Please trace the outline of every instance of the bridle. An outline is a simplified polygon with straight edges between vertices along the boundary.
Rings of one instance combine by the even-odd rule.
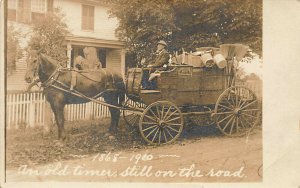
[[[44,81],[41,81],[38,74],[38,73],[40,69],[43,74],[46,74],[47,72],[44,67],[42,63],[40,55],[38,55],[35,61],[36,61],[36,64],[34,69],[33,70],[34,73],[33,74],[34,80],[38,80],[38,83],[37,81],[36,85],[40,82],[41,84],[42,85],[38,87],[44,87],[44,88],[48,87],[54,83],[57,79],[59,75],[60,71],[62,67],[58,64],[56,64],[56,67],[52,74]]]

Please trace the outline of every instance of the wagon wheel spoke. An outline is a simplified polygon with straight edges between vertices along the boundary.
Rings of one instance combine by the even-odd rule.
[[[168,128],[175,132],[179,133],[180,131],[177,130],[171,127],[172,126],[167,126],[167,128]]]
[[[157,123],[155,122],[145,122],[144,120],[143,124],[148,125],[157,125]]]
[[[241,124],[244,129],[246,129],[246,127],[241,119],[242,118],[238,118],[239,121],[240,119]]]
[[[167,121],[164,122],[167,123],[180,119],[182,117],[176,117],[172,119],[168,119]]]
[[[160,131],[159,128],[158,128],[155,133],[155,134],[152,139],[152,143],[154,141],[156,137],[158,132]]]
[[[128,116],[133,116],[127,120],[129,121],[127,122],[130,122],[134,125],[137,121],[139,117],[138,115],[132,114]],[[133,122],[133,120],[134,120],[134,121]]]
[[[166,144],[167,142],[167,137],[164,130],[162,130],[164,136],[165,142]]]
[[[238,117],[236,117],[236,133],[240,132],[239,131],[239,128]]]
[[[231,135],[232,133],[233,128],[235,123],[235,119],[236,119],[234,116],[233,121],[234,122],[232,122],[229,134]]]
[[[151,110],[153,109],[149,109],[149,110],[156,119],[161,119]]]
[[[232,120],[233,120],[234,116],[232,116],[229,121],[225,124],[224,128],[221,129],[224,130],[225,132],[225,130]]]
[[[241,119],[245,120],[245,124],[247,128],[247,126],[250,127],[251,127],[251,123],[249,123],[249,122],[244,116],[240,116]]]
[[[165,115],[166,116],[163,116],[164,121],[165,120],[167,116],[171,109],[171,106],[170,106],[167,111]]]
[[[221,104],[219,104],[219,106],[228,110],[232,110],[234,109],[227,106],[225,106]]]
[[[161,113],[159,111],[158,106],[156,106],[156,110],[158,119],[161,119]]]
[[[146,117],[154,122],[157,122],[157,120],[151,117],[152,116],[144,115]]]
[[[245,109],[247,110],[243,110],[243,112],[247,112],[256,111],[260,111],[260,109]]]
[[[153,132],[159,128],[157,127],[155,128],[151,131],[148,133],[146,137],[148,138],[152,133],[155,133]]]
[[[169,116],[164,119],[166,121],[173,115],[177,112],[175,111],[173,111]]]
[[[155,129],[153,128],[157,127],[157,125],[153,125],[153,126],[148,127],[142,130],[145,131],[146,131],[150,129]]]
[[[231,111],[229,112],[221,112],[215,113],[215,115],[218,114],[216,115],[228,114],[232,114],[234,112]]]
[[[252,106],[251,105],[256,103],[258,101],[256,100],[253,101],[244,106],[241,106],[241,110],[242,110],[248,107],[248,106]]]
[[[163,131],[159,130],[158,143],[159,145],[161,142],[161,132]]]
[[[160,118],[161,117],[162,120],[164,116],[164,104],[162,107],[161,114]]]
[[[168,131],[167,132],[172,138],[173,140],[174,136],[169,132],[169,130],[165,128],[164,130]]]
[[[258,117],[245,113],[240,113],[243,115],[257,119],[256,118]]]
[[[181,126],[183,124],[178,124],[174,123],[176,124],[172,123],[173,124],[169,123],[165,123],[168,125],[175,126]]]
[[[232,116],[233,116],[233,114],[229,114],[231,115],[227,116],[221,120],[217,122],[220,123],[221,123]]]

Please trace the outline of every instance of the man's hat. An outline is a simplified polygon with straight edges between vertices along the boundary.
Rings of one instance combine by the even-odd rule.
[[[163,45],[164,45],[166,48],[167,44],[165,41],[161,40],[157,43]]]

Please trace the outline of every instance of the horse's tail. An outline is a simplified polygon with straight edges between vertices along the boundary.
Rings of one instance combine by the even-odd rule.
[[[120,92],[119,97],[119,106],[122,106],[125,100],[125,92]]]

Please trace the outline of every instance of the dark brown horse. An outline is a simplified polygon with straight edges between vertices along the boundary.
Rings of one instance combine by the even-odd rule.
[[[104,101],[108,104],[120,107],[125,98],[125,88],[122,76],[106,69],[80,71],[67,69],[60,66],[59,62],[44,54],[40,54],[35,57],[31,57],[31,61],[28,61],[27,72],[24,79],[29,83],[31,83],[37,74],[44,88],[43,92],[44,92],[46,99],[50,104],[55,117],[56,123],[58,127],[58,136],[59,140],[64,140],[66,137],[64,129],[64,108],[66,104],[76,104],[85,103],[90,101],[88,98],[76,96],[69,92],[72,81],[72,77],[76,76],[76,83],[73,87],[73,91],[91,98],[100,96],[104,98]],[[120,114],[120,109],[111,107],[108,108],[111,114],[111,124],[108,133],[113,135],[117,130]]]

